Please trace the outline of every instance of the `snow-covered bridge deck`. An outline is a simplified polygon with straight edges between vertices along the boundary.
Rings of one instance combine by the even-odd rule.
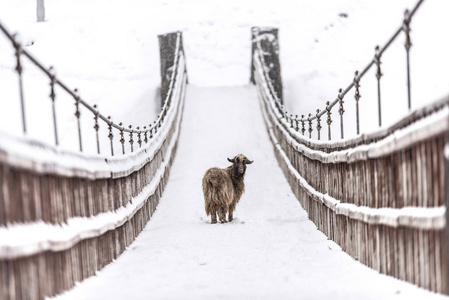
[[[315,227],[297,201],[276,161],[272,145],[266,132],[254,87],[216,88],[200,88],[190,85],[187,94],[177,153],[166,188],[155,213],[141,234],[119,258],[99,272],[56,299],[62,300],[73,299],[302,299],[441,299],[446,297],[425,291],[405,282],[380,274],[354,260]],[[206,169],[213,166],[224,167],[228,165],[226,158],[242,152],[256,162],[248,167],[246,177],[246,191],[236,211],[233,223],[211,225],[204,211],[201,180]]]

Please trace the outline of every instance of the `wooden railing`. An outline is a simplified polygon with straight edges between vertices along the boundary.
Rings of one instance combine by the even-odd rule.
[[[272,79],[268,73],[269,68],[264,59],[267,55],[260,42],[266,36],[262,35],[253,39],[253,57],[254,79],[257,89],[265,122],[279,163],[293,191],[310,218],[322,232],[341,246],[343,250],[362,263],[382,273],[402,279],[435,292],[449,293],[447,206],[449,193],[448,178],[449,96],[411,113],[390,127],[371,134],[362,134],[356,138],[334,142],[325,142],[313,140],[302,134],[285,112],[273,88]]]
[[[72,287],[77,282],[89,277],[119,256],[141,231],[154,212],[164,189],[176,151],[181,122],[187,77],[184,54],[181,45],[181,33],[174,33],[177,39],[174,60],[169,66],[173,70],[163,111],[154,125],[145,132],[128,131],[147,140],[125,155],[106,155],[66,151],[28,138],[0,135],[0,299],[43,299],[48,296],[53,296]],[[121,127],[117,130],[126,130]]]

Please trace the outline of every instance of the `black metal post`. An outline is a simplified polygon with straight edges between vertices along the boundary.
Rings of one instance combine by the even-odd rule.
[[[408,108],[410,111],[411,107],[411,92],[410,71],[410,49],[412,45],[410,35],[410,26],[409,21],[410,23],[409,16],[409,11],[405,10],[404,14],[403,29],[405,33],[405,43],[404,45],[406,50],[407,70],[407,82],[408,102]]]
[[[343,115],[345,111],[343,106],[344,100],[343,102],[342,89],[340,89],[339,92],[338,96],[339,102],[339,109],[340,119],[341,135],[341,139],[345,138],[344,137],[344,130],[343,119]]]
[[[134,141],[133,138],[133,134],[132,125],[129,125],[130,132],[129,133],[129,141],[131,148],[131,152],[133,152],[133,145]]]
[[[82,139],[80,121],[80,115],[81,115],[79,107],[80,101],[80,99],[78,89],[74,89],[75,99],[75,106],[76,110],[75,112],[75,116],[77,120],[78,133],[79,145],[79,149],[81,153],[83,151],[82,144]]]
[[[122,122],[120,122],[119,125],[121,127],[120,130],[120,142],[122,146],[122,154],[125,154],[125,143],[124,134],[124,130]]]
[[[311,118],[312,114],[310,112],[308,116],[309,127],[308,132],[309,130],[309,139],[311,139],[313,130],[312,124],[312,120]]]
[[[94,119],[95,123],[93,128],[95,129],[96,133],[97,153],[100,154],[100,150],[99,135],[99,125],[98,121],[99,111],[97,109],[97,105],[93,105],[94,109],[96,109],[95,113],[94,114]]]
[[[16,67],[15,69],[18,75],[19,90],[20,96],[21,106],[22,124],[23,132],[25,135],[27,131],[26,122],[25,106],[23,84],[23,77],[22,79],[23,68],[21,62],[22,47],[20,43],[16,40],[16,35],[13,35],[13,45],[15,49],[16,63]]]
[[[113,124],[111,120],[111,116],[108,116],[109,123],[108,124],[108,128],[109,132],[108,137],[110,139],[111,155],[112,156],[114,156],[113,139],[113,137],[112,124]]]
[[[329,107],[330,103],[328,100],[326,103],[327,118],[328,130],[328,139],[330,142],[331,138],[331,128],[332,120],[331,116],[332,112],[331,113],[331,108]]]
[[[57,146],[59,145],[58,134],[56,117],[55,100],[56,96],[54,88],[56,80],[53,67],[51,67],[49,68],[50,78],[50,88],[51,86],[50,96],[52,104],[52,109],[53,123],[54,131],[55,145]]]
[[[302,128],[301,130],[303,137],[305,133],[305,124],[304,115],[302,115],[301,118]]]
[[[359,109],[359,101],[361,97],[359,90],[360,86],[360,78],[358,78],[358,70],[357,72],[356,70],[355,75],[353,82],[355,87],[355,93],[354,97],[356,102],[356,120],[357,134],[360,134],[360,128]]]
[[[380,80],[382,75],[383,75],[381,71],[381,60],[380,62],[381,55],[379,46],[376,46],[375,50],[376,52],[374,60],[376,64],[377,68],[376,76],[377,80],[378,100],[378,117],[379,127],[383,126],[382,125],[381,106],[381,93]]]
[[[148,142],[148,135],[147,134],[148,132],[146,128],[148,127],[146,126],[144,126],[144,141],[146,145]]]
[[[137,139],[138,137],[137,143],[139,144],[139,148],[141,148],[142,143],[141,136],[140,127],[138,126],[136,127],[137,131]]]
[[[320,139],[320,131],[322,128],[321,123],[321,119],[320,121],[321,116],[319,115],[320,111],[321,110],[317,109],[316,120],[317,118],[317,136],[319,141]]]

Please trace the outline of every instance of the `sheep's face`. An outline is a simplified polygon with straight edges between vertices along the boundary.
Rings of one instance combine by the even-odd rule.
[[[244,175],[246,171],[246,165],[249,164],[253,163],[253,161],[251,161],[245,156],[241,154],[237,155],[232,159],[227,158],[229,162],[233,163],[232,168],[233,168],[234,176],[237,178],[242,178]]]

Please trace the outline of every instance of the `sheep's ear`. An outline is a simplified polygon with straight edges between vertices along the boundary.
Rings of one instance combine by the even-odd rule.
[[[255,160],[251,161],[250,160],[246,158],[245,161],[246,164],[252,164],[254,161]]]
[[[229,162],[234,163],[234,159],[227,158],[227,159]]]

